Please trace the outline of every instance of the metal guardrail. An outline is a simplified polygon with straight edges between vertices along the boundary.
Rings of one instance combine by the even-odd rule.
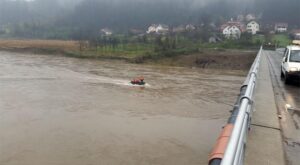
[[[221,134],[213,151],[210,156],[209,165],[241,165],[244,163],[244,159],[247,137],[248,131],[250,130],[251,118],[253,110],[253,98],[254,92],[256,85],[257,76],[259,68],[260,60],[261,59],[262,47],[261,47],[255,60],[251,68],[246,80],[241,88],[240,93],[232,111],[231,117],[229,119],[227,124],[224,128]]]

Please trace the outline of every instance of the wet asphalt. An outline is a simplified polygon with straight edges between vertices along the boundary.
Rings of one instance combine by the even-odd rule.
[[[283,52],[280,48],[276,51],[264,51],[267,55],[269,62],[269,66],[271,74],[274,91],[278,110],[278,114],[280,121],[284,143],[285,150],[287,162],[288,165],[298,165],[300,161],[299,154],[300,156],[300,81],[295,81],[292,83],[287,85],[281,77],[281,64],[283,56]]]

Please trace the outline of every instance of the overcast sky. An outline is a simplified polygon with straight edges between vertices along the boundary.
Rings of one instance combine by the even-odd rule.
[[[148,18],[149,20],[165,22],[175,22],[176,18],[173,17],[176,16],[179,23],[183,21],[196,21],[205,17],[225,19],[235,18],[239,14],[247,14],[251,13],[262,16],[263,19],[272,22],[287,22],[295,24],[300,24],[299,20],[300,0],[33,0],[29,5],[25,3],[18,3],[7,5],[5,8],[4,5],[0,5],[1,12],[0,21],[1,23],[1,14],[4,22],[8,22],[10,20],[28,20],[32,17],[37,17],[45,20],[42,16],[49,16],[52,18],[56,17],[62,19],[63,17],[67,17],[71,20],[78,18],[78,20],[82,21],[83,18],[79,18],[85,16],[90,19],[92,17],[96,17],[94,21],[104,20],[114,22],[125,18],[133,21],[139,19],[141,23]],[[26,1],[24,0],[0,0],[0,2],[11,1]],[[26,18],[25,19],[24,12],[29,11]],[[26,6],[22,11],[22,5]],[[83,1],[86,3],[79,3]],[[171,19],[175,21],[168,21]]]
[[[134,2],[132,1],[139,2],[155,2],[160,3],[164,2],[177,3],[184,3],[189,4],[192,6],[202,7],[206,5],[206,4],[213,3],[219,1],[223,1],[235,3],[239,3],[243,4],[246,3],[253,2],[253,0],[95,0],[98,1],[109,1],[115,3],[125,2],[127,1]],[[59,0],[57,1],[61,4],[75,4],[81,1],[85,1],[83,0]],[[21,1],[46,1],[44,0],[18,0]],[[13,1],[18,1],[16,0],[10,0]]]

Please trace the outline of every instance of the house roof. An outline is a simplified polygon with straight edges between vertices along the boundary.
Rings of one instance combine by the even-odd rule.
[[[228,26],[223,29],[222,31],[223,31],[227,28],[230,28],[228,29],[235,27],[241,31],[242,32],[241,28],[235,25],[231,25],[233,26]]]
[[[221,24],[221,28],[222,32],[225,28],[229,27],[231,27],[235,26],[239,28],[242,32],[245,31],[245,28],[243,23],[238,21],[230,21],[226,23],[222,25]]]

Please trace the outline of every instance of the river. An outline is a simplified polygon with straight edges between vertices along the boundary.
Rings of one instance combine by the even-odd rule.
[[[207,70],[192,68],[158,66],[129,64],[121,61],[115,61],[80,59],[49,55],[36,55],[4,52],[0,52],[0,165],[126,165],[152,165],[156,164],[171,165],[207,165],[208,156],[223,126],[229,117],[232,107],[244,78],[233,71]],[[148,84],[144,88],[130,85],[128,82],[133,78],[143,75]]]

